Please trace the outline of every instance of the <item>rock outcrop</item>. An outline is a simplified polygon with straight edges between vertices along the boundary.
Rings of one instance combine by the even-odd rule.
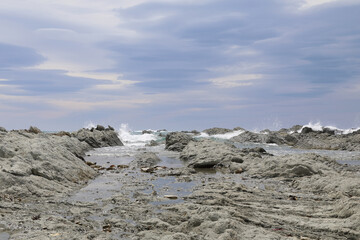
[[[203,130],[203,132],[204,132],[211,136],[212,135],[223,134],[228,133],[233,131],[234,130],[224,128],[220,128],[214,127],[215,128],[211,128]]]
[[[151,152],[143,152],[141,153],[140,153],[135,156],[135,160],[134,160],[129,164],[132,166],[139,168],[147,168],[152,167],[159,163],[161,161],[160,159],[155,153]]]
[[[208,139],[204,139],[196,142],[190,142],[183,150],[180,155],[181,160],[185,161],[189,167],[200,168],[211,168],[218,165],[223,165],[228,164],[232,162],[239,163],[243,163],[243,156],[242,152],[232,145],[228,145],[224,143],[218,142]]]
[[[299,124],[289,129],[282,129],[278,131],[273,131],[267,130],[260,133],[256,133],[247,131],[230,139],[232,140],[230,141],[242,143],[248,142],[259,143],[266,143],[264,144],[274,143],[280,145],[286,145],[293,146],[297,148],[308,149],[340,150],[356,151],[360,151],[360,130],[349,134],[338,134],[337,131],[329,128],[324,128],[320,131],[316,131],[309,127],[301,127]]]
[[[165,148],[166,149],[170,151],[174,151],[181,152],[185,147],[188,143],[194,140],[191,136],[185,133],[181,132],[171,132],[166,135],[166,139]]]
[[[66,134],[61,134],[61,136],[39,132],[35,129],[34,131],[24,130],[14,131],[3,133],[0,139],[0,194],[6,194],[15,197],[41,197],[60,196],[73,190],[97,175],[97,172],[88,166],[83,160],[84,153],[95,147],[105,146],[120,144],[120,140],[115,138],[116,133],[112,131],[85,130],[81,130],[75,135],[79,138],[71,137]],[[86,140],[92,138],[89,144]],[[87,136],[83,140],[80,136]]]
[[[235,142],[239,142],[243,143],[244,142],[263,143],[268,143],[266,144],[274,143],[279,145],[282,144],[286,143],[286,141],[283,137],[278,135],[278,134],[271,132],[260,133],[256,133],[248,131],[245,132],[230,139]]]
[[[123,144],[119,138],[118,137],[117,133],[109,129],[104,129],[100,127],[99,126],[95,129],[93,129],[89,130],[84,128],[79,130],[79,131],[72,133],[72,137],[73,136],[78,139],[82,142],[85,142],[94,148],[104,147],[115,146],[123,146]],[[104,130],[97,130],[99,129],[103,129]]]

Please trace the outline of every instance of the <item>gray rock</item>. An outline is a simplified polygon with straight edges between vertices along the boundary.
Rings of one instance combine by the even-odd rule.
[[[151,140],[150,143],[146,144],[146,146],[151,146],[149,147],[161,145],[159,144],[160,143],[154,140]]]
[[[227,162],[231,162],[233,161],[238,163],[242,161],[243,156],[240,151],[236,148],[232,146],[228,145],[224,143],[218,142],[208,139],[204,139],[197,142],[190,142],[183,150],[180,155],[180,158],[184,161],[186,161],[189,167],[200,168],[211,168],[221,163],[223,164]]]
[[[285,143],[285,140],[280,136],[273,132],[267,131],[266,131],[262,133],[255,133],[247,131],[245,132],[232,138],[231,137],[231,141],[239,142],[243,143],[245,142],[264,143],[269,143],[267,144],[274,143],[279,145]]]
[[[231,137],[231,141],[243,143],[244,142],[251,142],[260,143],[264,141],[263,138],[264,135],[262,134],[255,133],[248,131],[245,132],[239,135],[232,138]]]
[[[73,190],[98,174],[86,164],[77,156],[82,156],[87,151],[91,149],[89,145],[72,137],[61,137],[50,134],[35,134],[24,131],[13,131],[8,133],[0,139],[0,194],[8,194],[12,196],[23,197],[37,197],[60,196]]]
[[[154,132],[150,130],[144,130],[143,129],[142,134],[151,134]]]
[[[158,164],[161,160],[155,153],[151,152],[143,152],[141,153],[140,153],[135,156],[135,160],[134,160],[129,164],[132,166],[134,166],[140,168],[147,168],[152,167]]]
[[[119,138],[116,132],[110,130],[108,131],[100,131],[95,129],[89,130],[84,128],[72,134],[75,137],[81,141],[88,143],[91,147],[96,148],[102,147],[117,146],[123,146],[123,144]]]
[[[240,127],[236,127],[232,130],[234,131],[238,131],[241,130],[242,131],[246,131],[244,128]]]
[[[306,134],[309,133],[314,132],[312,128],[306,127],[304,127],[301,131],[302,134]]]
[[[306,149],[316,149],[337,150],[360,151],[360,134],[358,133],[345,134],[333,135],[330,131],[330,134],[326,129],[325,132],[321,131],[317,131],[309,132],[305,134],[298,134],[296,144],[295,142],[294,147]]]
[[[3,127],[0,127],[0,132],[5,132],[6,134],[7,130]]]
[[[193,138],[189,135],[185,133],[179,132],[172,132],[166,135],[165,149],[172,151],[176,151],[181,152],[189,142],[193,141]]]
[[[266,158],[256,162],[249,163],[246,165],[248,174],[256,175],[260,175],[261,177],[272,178],[280,177],[283,178],[295,178],[315,175],[316,174],[322,174],[322,170],[326,170],[331,165],[339,165],[335,162],[325,157],[319,155],[313,154],[304,154],[300,155],[296,155],[276,156]]]
[[[105,129],[105,127],[101,125],[97,125],[96,130],[100,131],[104,131]]]
[[[31,125],[28,131],[30,133],[38,134],[42,132],[39,128],[32,126]]]
[[[165,236],[160,239],[162,240],[190,240],[190,237],[183,233],[176,233],[174,234]]]
[[[224,128],[220,128],[214,127],[215,128],[211,128],[203,130],[203,132],[208,133],[206,134],[210,135],[224,134],[227,133],[232,132],[234,130]]]

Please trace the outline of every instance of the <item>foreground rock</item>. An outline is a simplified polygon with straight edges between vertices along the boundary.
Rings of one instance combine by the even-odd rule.
[[[166,135],[166,139],[165,148],[166,149],[170,151],[176,151],[181,152],[190,141],[193,141],[193,138],[189,135],[185,133],[181,132],[171,132]]]
[[[162,156],[157,148],[146,148],[154,153],[141,152],[136,148],[131,155],[135,160],[136,168],[125,168],[108,171],[80,191],[85,197],[81,202],[76,198],[66,199],[62,198],[42,199],[37,198],[33,201],[21,201],[12,195],[0,193],[0,237],[23,240],[54,239],[105,239],[168,240],[172,239],[205,240],[275,239],[286,240],[329,239],[360,239],[360,166],[354,167],[340,165],[331,158],[313,154],[296,154],[281,156],[272,156],[261,148],[250,148],[238,150],[231,145],[210,140],[190,141],[181,153],[188,165],[175,169],[163,167],[158,170],[144,171],[137,168],[143,166],[151,168],[158,162],[157,155]],[[88,143],[62,133],[63,137],[46,135],[62,146],[61,139],[69,144],[66,151],[82,153],[82,148],[72,148],[80,145],[89,148]],[[215,175],[213,169],[194,169],[194,163],[200,163],[208,158],[211,163],[208,167],[217,162]],[[5,142],[0,143],[3,158],[14,158],[15,148],[7,148]],[[37,141],[41,141],[43,133],[33,134],[22,132],[35,146]],[[6,133],[0,132],[0,139],[11,140]],[[128,157],[130,152],[125,151],[117,154]],[[116,159],[112,163],[109,156],[107,164],[116,164]],[[12,140],[18,141],[19,135]],[[67,180],[61,180],[68,186]],[[99,153],[99,160],[104,157]],[[239,168],[243,171],[232,171]],[[179,154],[173,151],[174,156]]]
[[[87,136],[87,139],[91,139],[91,146],[85,141],[81,141],[77,138],[65,135],[59,136],[42,133],[33,128],[37,131],[20,130],[2,133],[0,140],[0,195],[3,194],[18,198],[60,196],[73,190],[97,175],[98,173],[84,163],[83,158],[84,154],[95,146],[106,146],[120,144],[120,140],[115,138],[116,133],[112,131],[106,131],[106,134],[98,133],[97,129],[92,132],[88,130],[82,130],[76,134],[81,140],[81,136]],[[100,139],[99,135],[103,136]]]
[[[183,150],[180,155],[180,159],[186,163],[187,167],[196,168],[220,168],[225,171],[233,173],[240,173],[244,171],[242,163],[245,161],[244,160],[248,161],[250,159],[260,159],[264,156],[270,156],[265,150],[261,148],[249,149],[238,149],[233,145],[215,141],[210,139],[204,139],[194,142],[190,142]]]
[[[155,153],[151,152],[144,152],[140,153],[135,156],[135,160],[134,160],[129,164],[132,166],[133,166],[137,168],[147,168],[152,167],[159,163],[161,161],[160,159]]]

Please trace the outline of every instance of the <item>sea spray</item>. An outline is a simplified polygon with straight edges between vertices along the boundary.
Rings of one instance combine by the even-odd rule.
[[[325,129],[329,129],[335,131],[336,134],[349,134],[357,131],[360,130],[360,128],[359,128],[341,129],[334,126],[323,126],[320,121],[316,122],[317,123],[310,122],[302,127],[302,128],[298,130],[298,133],[302,133],[301,132],[305,127],[310,128],[314,131],[322,131]]]
[[[126,146],[144,146],[152,140],[157,140],[159,137],[152,133],[148,133],[142,134],[142,132],[138,131],[132,131],[129,126],[128,124],[121,124],[121,125],[118,132],[119,136],[119,137]]]
[[[200,132],[202,133],[196,138],[209,138],[226,139],[224,140],[231,139],[233,137],[237,136],[245,132],[244,130],[236,130],[238,131],[234,131],[223,134],[219,134],[211,135],[211,136],[204,132]]]
[[[95,124],[91,121],[89,121],[85,123],[84,126],[85,129],[89,129],[89,130],[93,128],[96,128],[96,124]]]

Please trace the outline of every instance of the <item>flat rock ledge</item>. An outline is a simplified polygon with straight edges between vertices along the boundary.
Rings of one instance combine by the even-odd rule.
[[[37,133],[27,130],[0,131],[0,200],[2,196],[10,196],[16,198],[50,197],[61,196],[72,191],[85,183],[90,179],[94,178],[98,173],[85,164],[83,157],[86,152],[96,147],[113,146],[123,145],[114,130],[92,130],[82,129],[72,134],[64,132],[61,134],[53,134],[36,131]]]
[[[183,150],[180,155],[181,160],[186,162],[188,167],[199,168],[212,168],[217,166],[232,165],[243,162],[243,157],[246,155],[234,146],[208,139],[204,139],[202,140],[189,142],[189,143]]]

